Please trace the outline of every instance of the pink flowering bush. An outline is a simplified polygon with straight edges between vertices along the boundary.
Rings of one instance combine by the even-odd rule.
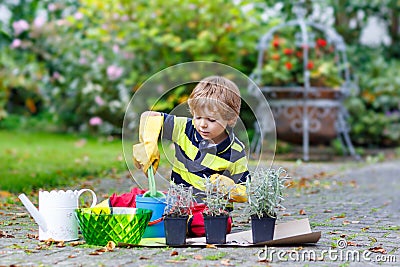
[[[31,76],[24,76],[25,80],[35,82],[38,99],[30,107],[37,107],[40,102],[44,109],[54,114],[54,118],[63,125],[63,130],[84,131],[95,127],[98,132],[120,134],[125,110],[132,95],[147,78],[165,68],[183,62],[203,60],[225,63],[244,71],[250,54],[256,55],[255,47],[259,34],[262,30],[259,14],[254,10],[245,11],[242,7],[247,4],[221,0],[198,3],[188,3],[175,0],[171,1],[154,0],[146,1],[96,0],[80,0],[77,6],[68,1],[38,1],[32,0],[25,6],[14,6],[10,3],[11,12],[24,12],[11,16],[8,33],[9,41],[5,45],[11,53],[3,52],[23,69],[30,60],[40,68],[40,72],[36,72]],[[186,100],[183,90],[178,97],[165,99],[168,103],[165,107],[173,107],[175,99]],[[8,72],[2,76],[6,79],[13,79],[12,73]],[[6,100],[10,88],[5,86]],[[224,9],[224,17],[218,12]],[[27,62],[21,55],[29,57]],[[199,15],[199,9],[205,10]]]

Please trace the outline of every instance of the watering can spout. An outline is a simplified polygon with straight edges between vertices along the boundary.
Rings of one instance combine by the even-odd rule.
[[[36,222],[44,232],[47,232],[47,224],[44,218],[40,213],[39,211],[32,203],[27,197],[25,194],[20,194],[18,197],[24,205],[25,207],[34,219]]]

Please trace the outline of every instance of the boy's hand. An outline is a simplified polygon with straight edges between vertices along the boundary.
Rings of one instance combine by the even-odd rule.
[[[238,202],[242,203],[247,201],[246,187],[243,185],[239,184],[235,184],[233,180],[226,176],[217,174],[214,174],[210,176],[210,181],[214,184],[218,183],[218,190],[223,193],[225,194],[230,193],[230,200],[233,202]]]
[[[152,164],[155,173],[159,165],[160,155],[158,149],[158,139],[161,129],[163,122],[163,116],[145,116],[140,118],[139,135],[139,139],[140,143],[133,145],[133,160],[136,167],[143,170],[143,171],[147,176],[147,170]]]

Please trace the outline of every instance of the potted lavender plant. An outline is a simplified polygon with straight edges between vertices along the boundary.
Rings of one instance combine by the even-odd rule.
[[[280,203],[284,200],[282,191],[285,187],[285,181],[289,178],[286,171],[282,167],[277,170],[271,168],[266,170],[260,169],[254,172],[251,179],[247,180],[246,185],[248,199],[248,203],[246,211],[248,215],[250,213],[251,220],[253,243],[259,243],[273,239],[276,219],[277,215],[277,208],[283,208]]]
[[[193,188],[171,182],[169,188],[168,193],[166,199],[166,206],[164,212],[164,226],[166,241],[166,245],[177,246],[186,244],[187,224],[188,220],[191,213],[191,208],[193,205]]]
[[[204,223],[205,227],[206,242],[209,244],[226,244],[226,235],[227,225],[229,214],[227,207],[230,197],[230,188],[227,188],[227,185],[218,179],[211,181],[209,177],[205,177],[205,197],[204,201],[207,207],[203,212]]]

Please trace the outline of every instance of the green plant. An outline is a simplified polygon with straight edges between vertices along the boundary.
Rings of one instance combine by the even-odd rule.
[[[265,54],[265,63],[262,69],[262,80],[265,85],[276,86],[304,86],[304,70],[303,57],[304,47],[296,44],[294,29],[289,27],[287,31],[281,31],[276,33],[271,41],[268,45],[268,49]],[[326,87],[337,89],[344,82],[340,76],[338,63],[335,56],[335,50],[333,45],[329,43],[321,34],[310,42],[306,48],[308,52],[308,63],[306,67],[310,72],[310,82],[311,86]]]
[[[221,216],[229,214],[227,207],[229,203],[230,195],[230,188],[226,188],[226,185],[219,179],[214,180],[216,181],[211,181],[210,177],[205,177],[205,197],[204,201],[207,207],[203,212],[204,215],[209,216]]]
[[[166,199],[167,204],[164,211],[164,216],[177,217],[183,217],[187,216],[191,214],[191,209],[193,205],[193,188],[185,186],[182,184],[175,184],[171,180]]]
[[[255,44],[264,26],[261,19],[261,10],[255,8],[249,9],[244,8],[248,3],[219,0],[215,1],[184,1],[180,0],[164,1],[160,0],[140,1],[109,0],[51,1],[33,1],[36,9],[28,9],[20,2],[20,9],[25,11],[5,26],[8,40],[9,56],[20,66],[26,66],[30,59],[19,57],[25,53],[42,68],[39,76],[31,78],[36,86],[43,104],[63,126],[63,130],[98,132],[106,134],[116,134],[120,133],[126,107],[133,93],[152,75],[165,68],[178,63],[201,60],[214,61],[228,64],[243,71],[254,65],[248,63],[255,58]],[[183,90],[179,94],[165,100],[162,107],[167,112],[184,100],[187,93]],[[23,19],[25,25],[29,25],[21,33],[12,31],[12,21]],[[7,101],[9,88],[4,92],[0,87],[0,107]],[[12,4],[7,4],[8,9],[17,16],[18,9]],[[15,78],[10,71],[5,77],[7,82]],[[224,16],[220,15],[220,10],[224,10]]]
[[[387,62],[381,54],[380,50],[372,50],[363,49],[362,51],[354,50],[356,56],[354,60],[360,67],[356,72],[360,89],[360,96],[350,98],[345,102],[350,115],[349,120],[349,125],[351,125],[351,136],[354,143],[365,146],[395,146],[400,144],[400,81],[397,70],[400,66],[400,61],[392,60]],[[362,52],[363,56],[359,60],[357,54]],[[367,62],[366,64],[360,65],[360,62]]]
[[[260,218],[268,216],[268,217],[277,218],[277,208],[283,208],[280,203],[284,200],[283,197],[283,190],[285,187],[285,181],[289,179],[286,171],[282,167],[276,170],[271,168],[269,169],[258,169],[251,175],[251,179],[247,180],[246,184],[248,199],[248,205],[245,213],[252,215],[256,215]]]

